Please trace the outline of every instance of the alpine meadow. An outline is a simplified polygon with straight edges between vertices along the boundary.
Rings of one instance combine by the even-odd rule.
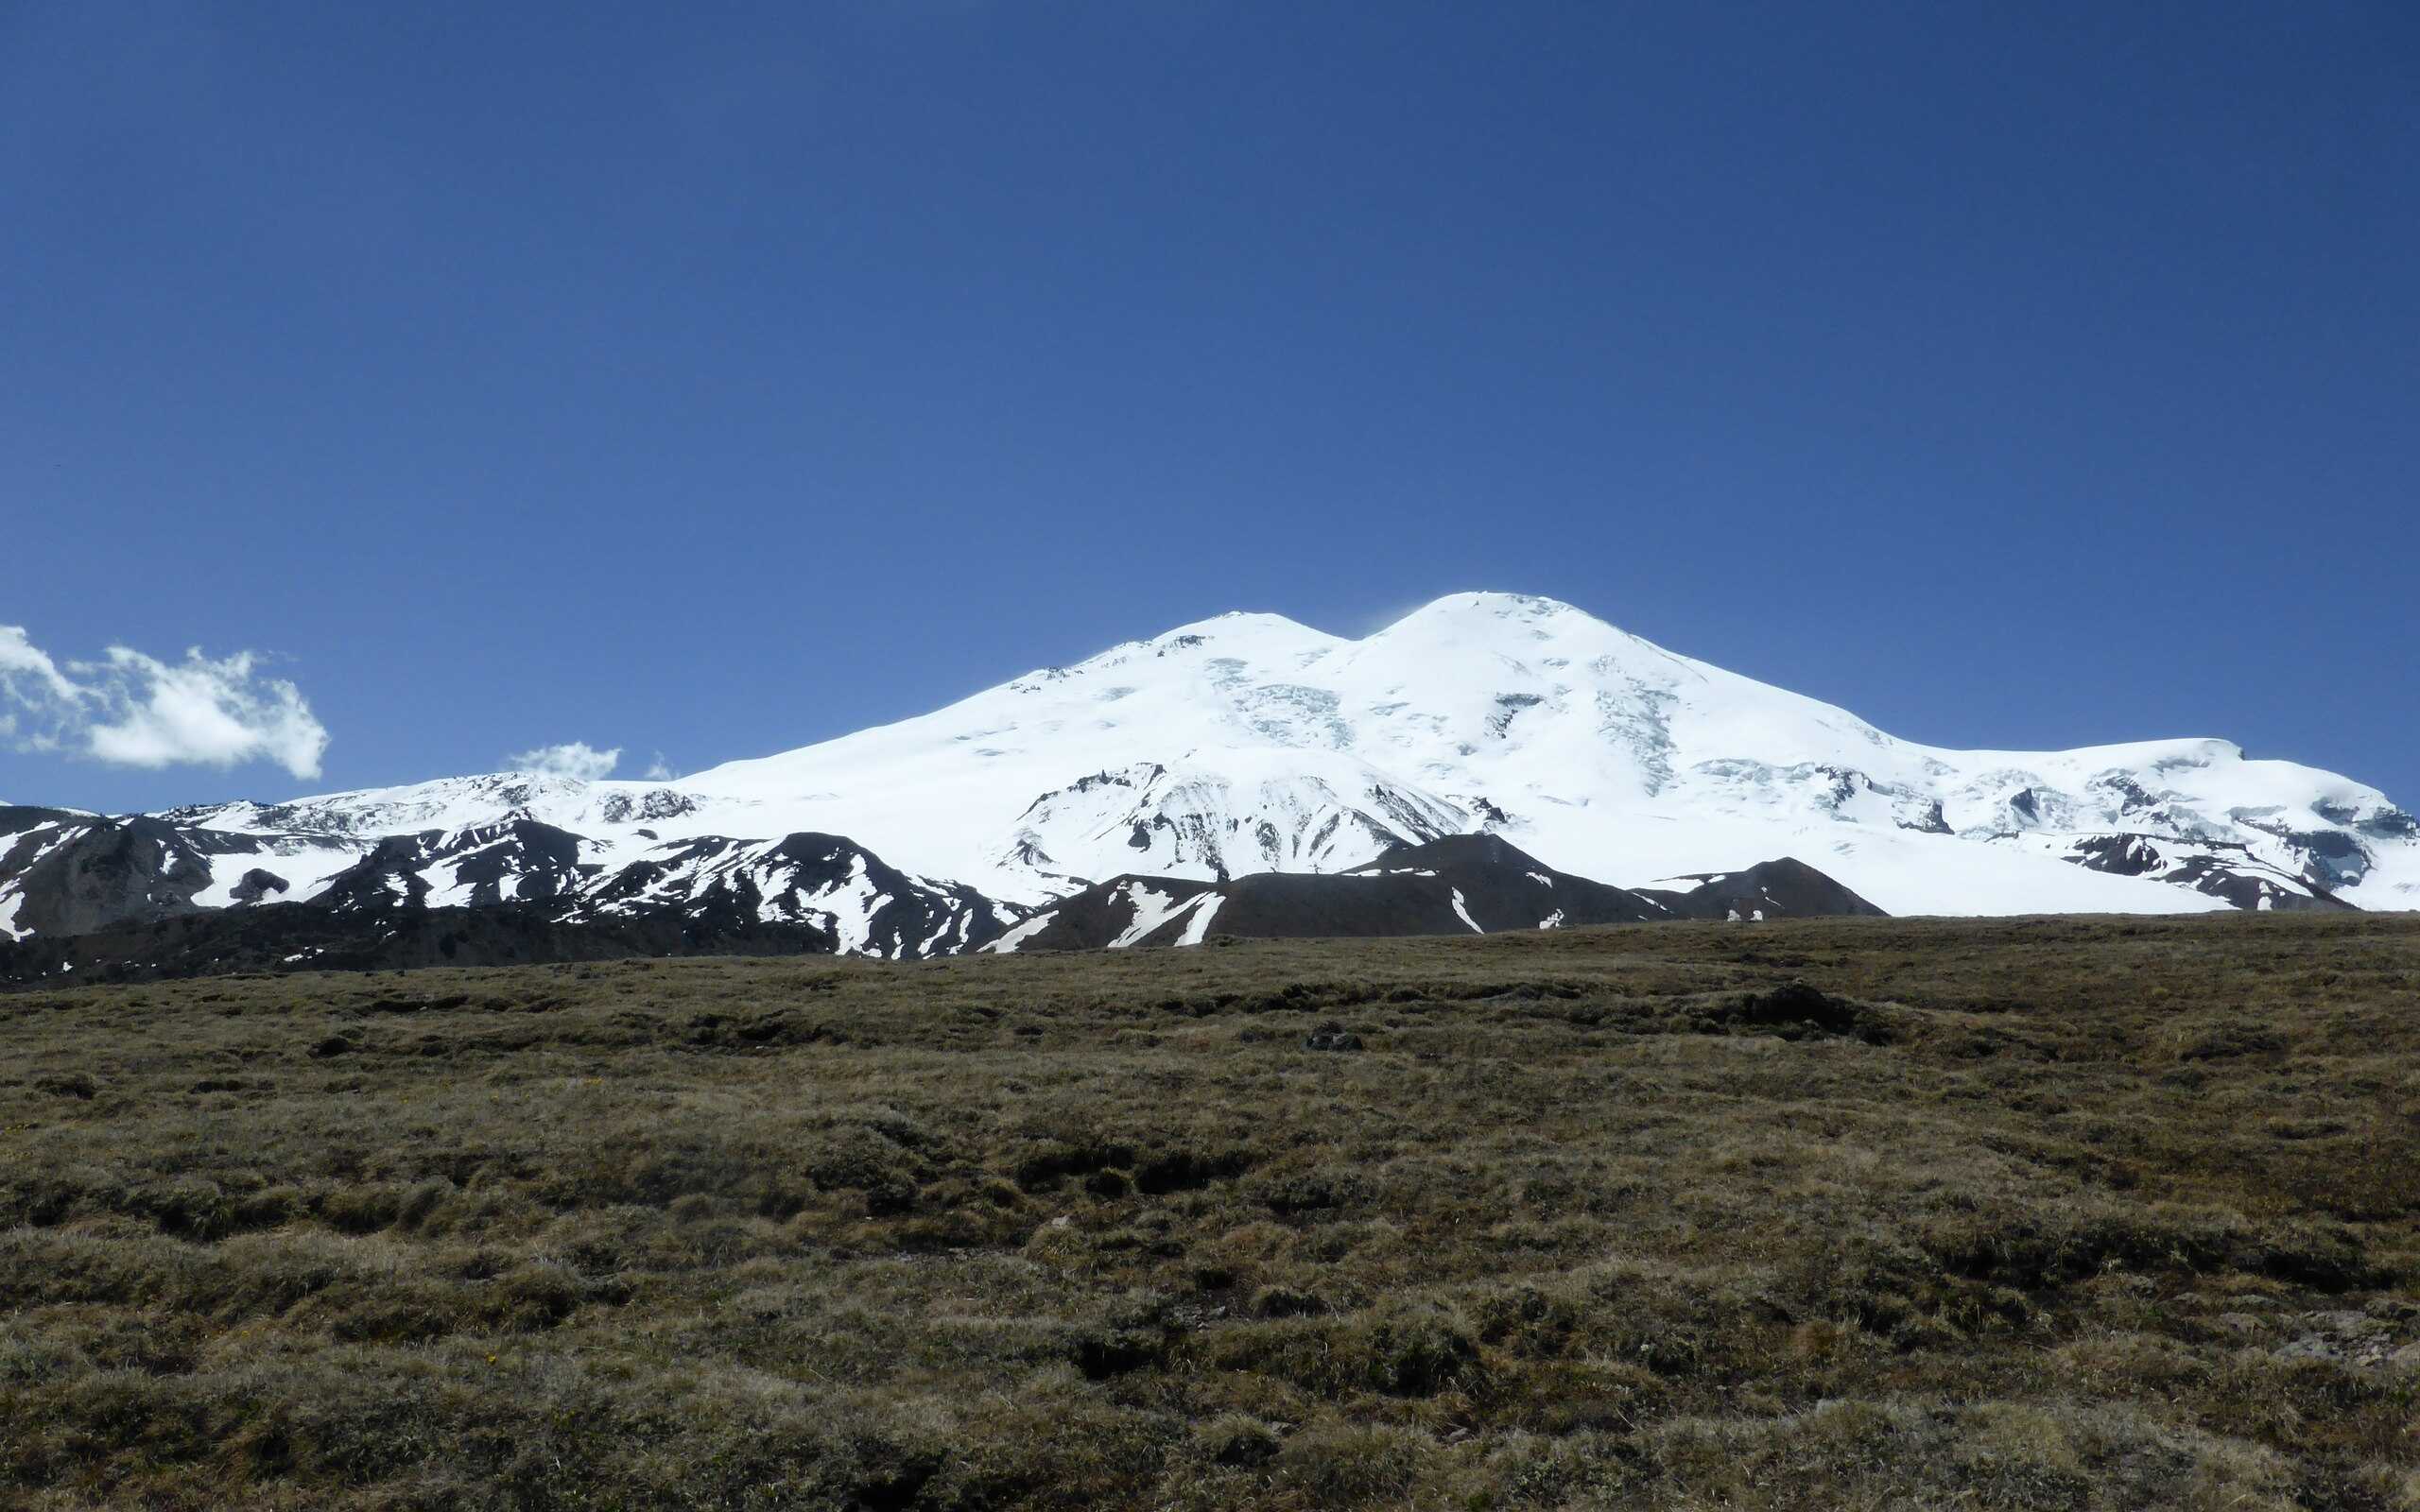
[[[27,1507],[1799,1507],[2394,1508],[2412,1502],[2420,1247],[2420,922],[2350,913],[2122,920],[1667,922],[1423,940],[1265,942],[925,962],[689,960],[213,979],[26,993],[2,1000],[0,1472]]]

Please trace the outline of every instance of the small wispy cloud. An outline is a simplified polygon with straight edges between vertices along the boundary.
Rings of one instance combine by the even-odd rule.
[[[189,764],[226,767],[255,761],[269,761],[300,779],[317,778],[330,735],[291,681],[259,675],[260,655],[247,650],[216,660],[192,647],[180,662],[165,662],[123,645],[110,646],[101,662],[61,663],[32,642],[22,627],[0,626],[0,738],[19,751],[63,753],[120,765],[152,768]]]
[[[23,627],[0,626],[0,688],[21,702],[32,702],[37,695],[57,701],[72,701],[81,691],[65,678],[52,658],[31,643],[27,632]],[[32,694],[22,691],[29,686]]]
[[[513,770],[595,782],[610,776],[619,763],[621,747],[598,749],[579,741],[537,747],[507,756],[507,762]]]
[[[649,765],[643,775],[647,781],[667,781],[675,779],[678,774],[672,769],[662,752],[658,751],[654,755]]]

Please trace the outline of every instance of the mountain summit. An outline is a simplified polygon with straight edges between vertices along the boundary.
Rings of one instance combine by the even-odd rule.
[[[570,909],[676,906],[810,924],[853,950],[906,954],[971,947],[1031,911],[1121,877],[1222,884],[1253,874],[1355,872],[1391,850],[1464,834],[1498,834],[1554,871],[1635,890],[1692,886],[1788,855],[1890,913],[2159,912],[2222,908],[2420,907],[2420,824],[2373,787],[2293,763],[2251,760],[2222,739],[2161,740],[2048,752],[1940,749],[1894,738],[1843,710],[1681,656],[1551,598],[1460,593],[1356,641],[1262,612],[1221,615],[1029,674],[912,719],[668,782],[588,782],[509,772],[266,804],[244,802],[114,819],[45,809],[0,809],[0,935],[59,933],[129,916],[321,898],[351,907],[554,901]]]
[[[1071,667],[1043,669],[929,714],[782,755],[714,768],[679,784],[709,813],[774,813],[856,838],[903,864],[1026,902],[1070,890],[1069,884],[1136,872],[1210,880],[1259,871],[1344,870],[1396,844],[1480,830],[1500,832],[1554,867],[1630,886],[1795,853],[1893,912],[2141,911],[2340,900],[2370,906],[2420,907],[2420,828],[2375,788],[2292,763],[2251,761],[2223,740],[2168,740],[2055,752],[1949,751],[1895,739],[1845,711],[1683,657],[1552,598],[1463,593],[1437,600],[1360,641],[1336,637],[1271,614],[1226,615],[1117,646]]]

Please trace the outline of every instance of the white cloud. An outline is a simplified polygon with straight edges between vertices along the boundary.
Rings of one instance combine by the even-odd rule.
[[[22,702],[31,703],[43,696],[56,701],[73,701],[79,690],[61,674],[51,657],[31,644],[26,631],[21,627],[0,625],[0,692]],[[30,686],[32,693],[20,691]]]
[[[91,669],[103,679],[95,688],[107,713],[84,731],[87,752],[104,762],[147,767],[191,763],[226,766],[255,760],[269,760],[298,778],[317,778],[329,736],[291,681],[254,678],[255,656],[246,651],[214,662],[193,647],[182,663],[167,664],[124,646],[113,646],[105,663]]]
[[[668,765],[662,752],[658,751],[643,775],[647,781],[667,781],[675,779],[677,775]]]
[[[506,758],[510,767],[515,770],[590,781],[607,778],[618,765],[621,747],[599,750],[580,742],[568,742],[512,754]]]
[[[246,650],[216,661],[192,647],[182,662],[166,662],[124,646],[111,646],[101,662],[60,665],[30,642],[23,627],[0,626],[0,702],[10,706],[0,719],[0,735],[18,750],[63,751],[115,765],[152,768],[190,764],[227,767],[252,761],[272,762],[299,779],[317,778],[329,736],[293,682],[256,675],[258,656]]]

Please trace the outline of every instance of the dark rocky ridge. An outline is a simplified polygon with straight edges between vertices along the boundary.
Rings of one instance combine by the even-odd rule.
[[[1849,916],[1884,917],[1886,912],[1818,869],[1790,856],[1728,873],[1698,874],[1698,887],[1675,891],[1650,888],[1641,895],[1666,902],[1677,916],[1685,918],[1758,919]]]
[[[715,838],[666,844],[663,862],[639,862],[585,892],[567,885],[581,875],[572,836],[524,821],[473,833],[389,837],[313,901],[200,910],[164,902],[93,929],[43,934],[0,946],[0,983],[16,986],[244,972],[527,964],[665,955],[831,954],[848,943],[808,899],[844,881],[865,886],[875,903],[854,923],[858,947],[901,959],[984,947],[1020,921],[1017,911],[962,888],[939,888],[898,872],[840,836],[800,833],[769,846]],[[1368,866],[1339,874],[1266,873],[1219,884],[1164,878],[1116,878],[1055,904],[1014,936],[1019,950],[1086,950],[1124,944],[1173,944],[1185,936],[1188,913],[1135,933],[1143,903],[1217,905],[1208,932],[1248,938],[1370,937],[1499,932],[1670,919],[1880,913],[1815,869],[1787,859],[1722,876],[1692,890],[1632,891],[1553,870],[1496,835],[1461,835],[1394,850]],[[469,906],[430,907],[420,869],[435,852],[484,861],[502,848],[531,851],[557,864],[554,873],[531,868],[540,895],[499,899],[488,890],[489,869],[455,872],[480,901]],[[135,865],[128,874],[157,894],[156,869]],[[101,831],[138,850],[148,832]],[[260,897],[278,880],[253,868]]]
[[[609,870],[586,838],[516,812],[493,824],[385,835],[367,844],[307,833],[267,839],[146,816],[118,817],[0,805],[0,919],[25,937],[12,949],[0,932],[0,975],[24,980],[73,967],[163,971],[260,969],[305,948],[364,966],[445,962],[475,965],[707,951],[842,951],[905,959],[978,947],[1024,914],[962,885],[909,876],[842,836],[802,833],[769,841],[707,836],[657,844],[643,857]],[[359,856],[298,901],[285,854],[319,850],[322,864],[298,875],[323,877],[328,849]],[[432,931],[423,915],[466,915],[478,921]],[[230,905],[211,909],[196,900],[217,880]]]
[[[2244,846],[2217,841],[2181,842],[2153,834],[2124,833],[2081,838],[2066,858],[2088,868],[2128,876],[2152,876],[2219,898],[2238,909],[2309,912],[2355,910],[2355,905],[2341,899],[2310,875],[2297,877],[2263,864]]]
[[[13,922],[18,930],[42,934],[75,934],[131,918],[156,918],[193,909],[192,897],[209,883],[213,871],[201,853],[168,822],[145,816],[117,820],[51,810],[0,810],[0,833],[11,842],[0,850],[0,877],[19,878],[24,897]]]
[[[665,843],[580,896],[580,918],[665,911],[713,920],[815,923],[827,916],[820,902],[855,884],[869,904],[856,920],[854,945],[859,951],[900,960],[978,947],[1024,916],[1022,909],[996,902],[963,885],[911,877],[844,836],[803,831],[769,844],[714,836]]]
[[[1332,874],[1261,873],[1219,883],[1127,875],[1091,887],[1042,911],[994,948],[1022,951],[1060,951],[1168,944],[1219,935],[1243,938],[1376,937],[1503,932],[1690,919],[1881,916],[1881,910],[1812,868],[1789,857],[1711,879],[1695,889],[1635,891],[1553,870],[1499,836],[1476,833],[1396,848],[1365,867]]]
[[[0,987],[23,987],[91,982],[132,982],[217,974],[393,970],[438,966],[481,967],[699,954],[739,955],[829,954],[837,944],[831,933],[804,923],[766,924],[751,919],[678,917],[669,913],[580,920],[564,918],[555,905],[538,903],[394,910],[379,918],[307,904],[281,902],[118,922],[95,931],[0,942]]]

